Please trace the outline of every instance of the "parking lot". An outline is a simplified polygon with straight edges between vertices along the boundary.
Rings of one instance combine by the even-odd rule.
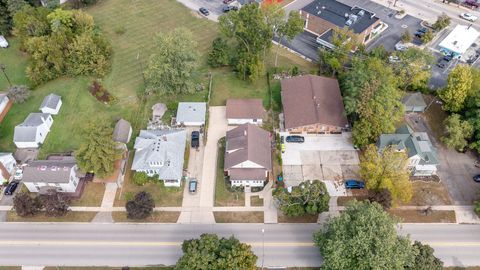
[[[358,151],[354,149],[351,140],[351,133],[345,133],[341,135],[305,135],[305,143],[291,143],[285,142],[285,150],[282,154],[282,162],[284,179],[288,185],[295,185],[306,180],[322,180],[339,182],[343,182],[343,178],[354,178],[358,177],[358,163],[359,165]],[[289,134],[281,133],[281,136],[285,137]]]

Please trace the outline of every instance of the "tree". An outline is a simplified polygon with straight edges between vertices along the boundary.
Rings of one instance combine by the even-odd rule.
[[[0,35],[9,35],[13,25],[13,17],[17,11],[19,11],[23,6],[27,4],[24,0],[0,0]]]
[[[219,67],[228,65],[230,62],[229,47],[226,40],[220,37],[218,37],[213,41],[212,50],[209,54],[208,59],[208,64],[212,67]]]
[[[50,26],[47,17],[49,10],[43,7],[35,8],[29,5],[24,5],[21,10],[16,12],[16,13],[13,17],[13,34],[20,39],[20,47],[24,50],[26,41],[31,37],[38,37],[50,34]]]
[[[377,140],[381,133],[392,133],[395,129],[395,124],[400,120],[403,115],[401,101],[401,94],[397,87],[397,81],[391,68],[380,59],[373,57],[363,57],[353,58],[352,67],[346,72],[341,74],[340,78],[341,86],[346,113],[354,120],[353,129],[353,136],[354,144],[359,147],[363,147]]]
[[[306,181],[301,183],[297,186],[293,187],[290,193],[286,188],[281,187],[274,190],[273,194],[275,202],[283,213],[288,216],[299,216],[307,214],[312,215],[328,211],[329,207],[329,201],[330,197],[327,191],[325,184],[318,180],[313,181]]]
[[[47,216],[53,216],[58,217],[66,215],[68,211],[69,205],[69,198],[58,192],[54,191],[49,191],[49,193],[40,196],[40,197],[45,208],[45,212]]]
[[[194,40],[191,32],[185,28],[178,28],[173,31],[168,33],[158,33],[155,42],[156,44],[155,53],[151,55],[146,69],[144,72],[146,83],[146,92],[159,92],[165,94],[187,93],[193,91],[193,74],[197,66],[198,53],[195,48],[197,44]]]
[[[112,174],[114,170],[114,162],[118,155],[116,149],[116,145],[112,138],[113,130],[105,120],[97,119],[89,123],[84,131],[86,140],[75,153],[76,160],[79,166],[83,171],[92,172],[101,178]]]
[[[29,193],[23,192],[19,192],[13,199],[13,207],[16,212],[17,215],[22,217],[33,216],[37,214],[43,207],[42,203],[38,196],[32,197]]]
[[[368,200],[373,203],[374,201],[382,206],[384,210],[387,210],[391,208],[392,204],[392,197],[391,192],[387,189],[385,188],[377,190],[373,190],[369,195]]]
[[[396,228],[396,223],[388,213],[384,211],[381,206],[375,203],[363,202],[357,202],[355,201],[347,206],[345,210],[339,216],[328,221],[322,230],[314,234],[314,242],[319,248],[324,261],[322,268],[326,270],[343,269],[383,269],[402,270],[412,265],[415,257],[415,252],[411,246],[409,238],[397,235]]]
[[[185,240],[182,245],[183,254],[178,261],[175,267],[176,270],[184,269],[197,270],[223,270],[236,269],[253,270],[257,269],[256,265],[257,257],[252,251],[250,246],[241,242],[232,236],[228,238],[220,238],[214,234],[202,234],[199,239],[195,239]]]
[[[439,92],[439,96],[444,102],[443,108],[448,111],[455,112],[461,111],[464,107],[466,98],[471,90],[473,81],[471,69],[466,65],[458,65],[448,74],[447,84],[446,88]]]
[[[477,215],[478,216],[480,217],[480,201],[475,201],[474,204],[474,211]]]
[[[303,31],[304,24],[304,20],[301,16],[299,12],[295,11],[291,11],[288,16],[287,21],[282,21],[275,30],[275,32],[279,39],[275,56],[275,67],[277,67],[278,59],[278,54],[283,38],[290,42],[292,39]],[[281,11],[282,10],[284,12],[282,7]]]
[[[333,77],[337,73],[343,71],[344,67],[350,60],[350,55],[351,51],[357,47],[357,40],[355,35],[352,30],[344,29],[334,29],[332,35],[331,44],[333,45],[332,49],[321,46],[318,51],[319,57],[320,72],[323,74],[331,73]]]
[[[30,90],[27,86],[23,85],[15,85],[8,90],[8,98],[14,102],[20,104],[25,102],[30,96]]]
[[[453,114],[445,119],[444,124],[445,130],[444,135],[441,139],[442,141],[447,147],[455,149],[459,151],[463,151],[468,144],[468,139],[470,139],[473,134],[473,127],[470,122],[462,120],[460,115],[456,114]]]
[[[407,167],[407,157],[406,153],[397,151],[396,146],[389,146],[379,151],[374,144],[367,146],[363,154],[360,159],[360,174],[363,179],[365,179],[367,188],[371,190],[379,191],[383,189],[386,189],[390,191],[393,202],[394,205],[400,201],[406,203],[410,201],[413,193],[412,185],[409,179],[410,172]]]
[[[73,41],[69,45],[67,49],[69,53],[68,52],[67,58],[69,62],[66,72],[71,75],[75,76],[82,75],[92,75],[98,77],[102,77],[106,75],[110,67],[109,59],[111,54],[111,48],[109,43],[102,35],[95,32],[85,32],[80,35],[75,37]]]
[[[134,184],[141,186],[145,185],[145,184],[149,181],[148,176],[145,172],[135,172],[132,179]]]
[[[445,28],[450,24],[451,20],[451,19],[446,13],[442,13],[442,14],[438,16],[436,21],[432,26],[432,27],[435,31],[439,31]]]
[[[431,75],[430,65],[432,65],[434,61],[434,57],[430,51],[413,47],[409,47],[406,51],[397,52],[396,55],[399,59],[399,61],[392,64],[394,72],[398,78],[399,86],[405,90],[414,90],[412,91],[428,89],[428,85]]]
[[[401,37],[401,41],[404,43],[408,43],[412,41],[412,37],[409,32],[407,28],[402,34]]]
[[[420,38],[422,42],[423,43],[425,44],[431,41],[434,37],[434,33],[429,29],[427,29],[427,30],[421,38]]]
[[[272,27],[267,22],[267,18],[263,10],[259,8],[257,3],[244,5],[238,12],[231,12],[219,18],[219,26],[222,34],[234,42],[236,55],[232,61],[238,74],[241,79],[253,81],[261,74],[264,68],[263,61],[267,50],[271,47]]]
[[[155,207],[155,203],[153,199],[149,193],[143,191],[136,194],[133,200],[127,202],[126,204],[127,218],[132,219],[144,219],[148,217],[152,214]]]
[[[443,263],[441,260],[434,256],[434,250],[428,245],[424,245],[418,241],[414,241],[413,247],[416,252],[414,263],[411,267],[406,267],[405,270],[440,270],[444,269],[443,267]]]

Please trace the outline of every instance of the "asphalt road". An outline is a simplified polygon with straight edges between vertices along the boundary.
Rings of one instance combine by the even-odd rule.
[[[17,265],[70,266],[134,266],[157,265],[173,265],[181,254],[180,244],[185,239],[197,237],[202,233],[216,233],[223,236],[234,235],[242,241],[251,245],[258,258],[258,265],[271,266],[317,266],[321,264],[321,259],[317,249],[312,242],[312,233],[320,227],[316,224],[227,224],[205,225],[155,224],[69,224],[1,223],[0,228],[0,265],[9,266]],[[401,233],[410,234],[411,238],[420,240],[433,246],[437,255],[448,265],[465,266],[480,265],[480,225],[448,225],[426,224],[424,225],[403,225]],[[266,230],[262,237],[262,229]]]

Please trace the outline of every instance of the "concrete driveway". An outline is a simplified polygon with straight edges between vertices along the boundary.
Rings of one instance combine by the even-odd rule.
[[[222,10],[224,5],[222,0],[218,0],[176,0],[181,3],[193,11],[197,12],[199,16],[205,17],[213,21],[218,22],[218,17],[223,14]],[[201,8],[202,7],[207,8],[210,12],[209,16],[205,16],[199,13],[199,8]]]
[[[305,143],[289,143],[285,142],[285,153],[282,154],[282,164],[284,177],[289,185],[295,185],[304,180],[314,180],[316,179],[330,181],[342,181],[346,177],[356,177],[358,169],[359,160],[357,151],[353,147],[350,133],[345,133],[341,135],[304,135],[305,139]],[[286,137],[286,132],[280,135]]]

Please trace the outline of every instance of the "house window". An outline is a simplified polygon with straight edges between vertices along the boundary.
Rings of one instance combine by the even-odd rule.
[[[42,133],[39,133],[41,137],[42,135],[43,137]]]
[[[257,119],[253,119],[253,122],[257,122]]]

